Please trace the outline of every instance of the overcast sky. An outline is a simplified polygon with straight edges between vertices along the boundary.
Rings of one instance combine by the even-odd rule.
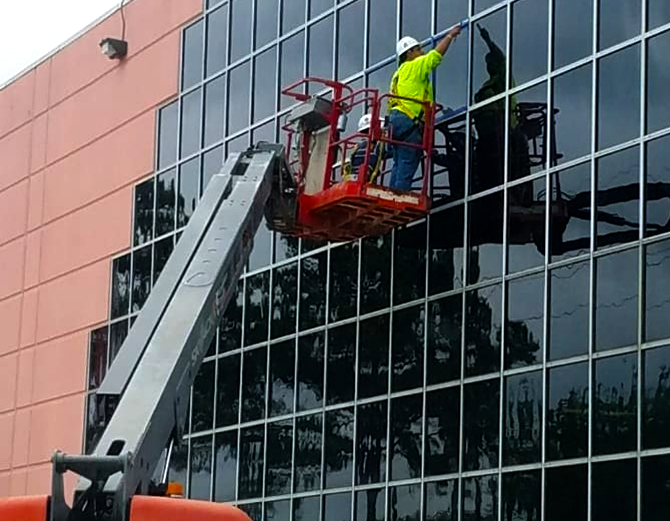
[[[107,11],[119,4],[119,0],[0,0],[0,18],[2,25],[0,32],[0,48],[2,52],[0,59],[0,85],[60,45]]]

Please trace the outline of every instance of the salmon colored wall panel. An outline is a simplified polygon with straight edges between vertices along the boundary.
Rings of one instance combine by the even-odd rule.
[[[16,407],[24,407],[30,405],[32,401],[33,371],[34,363],[35,348],[30,348],[19,351],[19,359],[16,392]]]
[[[28,234],[26,240],[25,266],[24,269],[24,289],[31,288],[38,284],[40,280],[39,268],[41,251],[42,230],[37,230]]]
[[[35,353],[34,368],[33,402],[40,402],[78,392],[85,392],[88,335],[87,331],[81,331],[37,346]]]
[[[14,408],[15,404],[16,389],[17,367],[18,354],[14,353],[6,356],[0,357],[0,413],[6,412]]]
[[[129,246],[129,232],[131,225],[131,207],[132,191],[130,186],[125,189],[117,192],[76,212],[45,226],[42,230],[40,277],[47,280],[105,257],[109,257]]]
[[[31,151],[30,160],[30,172],[33,173],[43,168],[46,163],[46,153],[47,135],[48,115],[45,113],[34,119],[32,123]]]
[[[0,299],[19,292],[22,288],[23,266],[24,258],[25,240],[21,238],[0,247],[0,267],[3,267],[0,271]]]
[[[108,314],[108,297],[110,262],[108,258],[104,260],[71,273],[41,286],[38,307],[37,342],[42,342],[104,321]]]
[[[22,348],[35,344],[36,338],[37,306],[38,302],[39,288],[34,289],[23,293],[23,297],[21,317],[21,322],[19,342],[19,347]]]
[[[45,464],[28,468],[26,496],[48,494],[51,489],[52,466],[49,462]],[[71,497],[70,495],[66,495],[66,501],[70,501]]]
[[[21,314],[22,298],[20,295],[0,302],[0,356],[4,355],[17,349],[19,340],[19,332],[21,320]]]
[[[31,432],[29,454],[29,464],[48,462],[56,449],[68,453],[81,453],[81,437],[83,421],[84,401],[84,394],[66,397],[33,407],[31,422]]]
[[[8,242],[25,233],[27,220],[28,196],[29,181],[25,180],[1,192],[0,193],[0,244]]]
[[[35,82],[33,108],[33,114],[35,116],[47,110],[49,102],[50,92],[51,59],[49,59],[38,65],[35,71]]]
[[[13,411],[7,414],[0,415],[0,471],[9,469],[11,464],[11,459],[14,423],[15,415]]]
[[[0,118],[0,138],[12,130],[25,123],[31,118],[32,114],[33,94],[34,72],[31,71],[7,86],[0,91],[0,114],[2,114],[2,118]]]
[[[47,168],[44,174],[45,178],[44,219],[47,222],[116,190],[143,177],[152,172],[154,164],[155,116],[154,111],[149,111],[97,141]],[[130,216],[129,199],[124,206],[124,211]],[[130,228],[126,228],[127,242],[130,237]]]
[[[49,121],[47,156],[48,164],[100,137],[137,114],[153,108],[157,104],[175,94],[178,68],[179,35],[176,31],[123,65],[114,69],[98,81],[51,109]],[[86,118],[87,114],[96,114],[95,118]],[[52,82],[57,75],[54,67]],[[58,74],[68,74],[65,69]]]
[[[13,467],[28,465],[28,457],[30,434],[30,427],[32,410],[29,407],[28,409],[17,410],[14,422],[13,444],[11,463]]]
[[[28,226],[28,230],[33,230],[42,225],[43,219],[43,206],[44,184],[44,172],[40,172],[30,176],[29,197]]]
[[[0,190],[1,190],[27,177],[29,174],[31,151],[31,125],[26,125],[0,139],[0,157],[2,160],[0,163]]]
[[[5,497],[9,496],[10,492],[10,478],[11,480],[10,472],[6,471],[4,472],[0,472],[0,497]]]
[[[27,469],[13,469],[10,476],[10,496],[21,496],[26,494],[27,484]]]

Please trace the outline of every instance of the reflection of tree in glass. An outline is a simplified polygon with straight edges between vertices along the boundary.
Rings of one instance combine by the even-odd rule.
[[[589,393],[587,387],[581,388],[574,386],[569,391],[567,397],[560,398],[555,408],[549,407],[547,413],[547,424],[548,430],[547,437],[549,441],[548,454],[550,458],[562,459],[568,457],[578,457],[586,454],[586,435],[588,423],[588,407]]]

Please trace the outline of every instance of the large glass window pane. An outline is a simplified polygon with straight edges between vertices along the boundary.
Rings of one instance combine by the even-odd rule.
[[[629,354],[595,361],[593,399],[593,454],[607,454],[635,450],[637,433],[637,355]]]
[[[269,228],[266,221],[262,220],[255,234],[254,239],[253,246],[248,259],[248,270],[252,271],[267,267],[272,263],[272,233]]]
[[[151,272],[152,256],[151,245],[136,250],[133,255],[133,269],[132,292],[131,313],[140,311],[150,293],[152,281]]]
[[[430,392],[426,394],[426,424],[425,451],[425,475],[449,474],[458,471],[459,453],[460,391],[459,386]]]
[[[330,264],[331,268],[330,283],[329,321],[334,322],[352,317],[356,314],[357,308],[358,286],[358,276],[359,242],[351,242],[341,247],[333,248],[330,252]]]
[[[324,370],[324,333],[317,333],[299,338],[298,347],[298,384],[297,388],[298,396],[298,411],[302,411],[317,408],[323,406]]]
[[[201,196],[212,177],[220,172],[223,164],[223,145],[220,145],[203,154],[203,161],[201,187]]]
[[[353,449],[354,415],[353,408],[326,412],[325,432],[325,467],[324,486],[328,488],[347,487],[351,486],[353,475]]]
[[[224,75],[209,83],[205,87],[205,102],[204,125],[204,147],[208,146],[212,143],[223,140],[224,130],[225,92],[225,87],[226,77]]]
[[[265,520],[270,521],[290,521],[291,515],[291,505],[290,500],[286,499],[287,500],[275,501],[269,501],[265,503]],[[251,519],[260,519],[260,517],[255,517]]]
[[[280,80],[279,91],[299,80],[304,76],[304,55],[305,35],[303,31],[281,42],[280,47]],[[296,101],[292,98],[280,94],[280,108],[284,108],[291,105]]]
[[[453,0],[449,2],[437,2],[436,9],[436,24],[438,32],[454,25],[456,21],[464,20],[468,15],[468,0]],[[467,42],[467,38],[463,38],[461,39]],[[451,47],[449,52],[451,53]]]
[[[282,0],[282,18],[281,27],[282,25],[281,33],[285,34],[289,32],[305,22],[305,0]]]
[[[362,239],[361,280],[361,291],[360,313],[365,314],[387,307],[390,301],[391,261],[392,250],[391,245],[391,235]]]
[[[254,98],[253,123],[270,116],[275,113],[276,109],[275,97],[277,77],[277,48],[273,47],[254,58]]]
[[[636,36],[641,32],[641,4],[642,0],[620,0],[616,2],[599,2],[599,49],[604,49],[611,46]]]
[[[134,218],[134,245],[137,246],[145,243],[149,241],[153,238],[154,198],[154,177],[143,182],[135,187]]]
[[[233,134],[249,125],[249,93],[250,85],[249,81],[250,69],[250,62],[248,61],[229,72],[228,110],[227,112],[228,120],[228,135]]]
[[[231,28],[230,61],[233,63],[249,53],[251,49],[252,9],[252,2],[249,0],[231,0],[230,4],[231,14]]]
[[[396,231],[395,242],[394,271],[393,287],[394,291],[394,304],[400,304],[424,297],[425,291],[426,241],[426,220],[417,224]]]
[[[509,98],[511,125],[509,141],[508,181],[520,179],[540,172],[546,168],[546,159],[544,151],[544,143],[546,139],[546,126],[540,123],[546,112],[547,102],[547,83],[541,83],[518,93]],[[525,189],[525,185],[521,185],[509,190],[514,204],[529,205],[534,201],[534,192],[530,189]]]
[[[295,341],[292,339],[281,343],[272,345],[270,351],[269,400],[269,416],[277,416],[289,414],[293,411],[294,391],[295,351]]]
[[[629,460],[613,461],[593,464],[591,481],[592,485],[592,521],[609,521],[614,519],[622,521],[633,521],[637,519],[637,462],[634,458]]]
[[[346,493],[329,494],[324,497],[323,516],[323,521],[351,521],[352,496],[351,492],[344,492]]]
[[[506,45],[506,8],[503,8],[480,20],[477,25],[481,28],[473,34],[472,79],[471,91],[472,101],[481,102],[506,90],[506,58],[504,52]]]
[[[426,521],[458,521],[458,480],[443,480],[445,481],[430,482],[425,484],[425,517]]]
[[[104,326],[91,332],[90,336],[89,353],[89,367],[88,390],[96,389],[101,383],[106,373],[107,365],[108,337],[108,327]]]
[[[182,100],[181,138],[180,158],[182,158],[190,155],[197,151],[200,147],[201,141],[200,137],[201,119],[201,98],[202,90],[200,89],[187,95]]]
[[[562,0],[554,3],[554,68],[558,69],[590,54],[592,50],[593,18],[593,0]]]
[[[670,305],[670,241],[665,241],[649,245],[646,249],[645,305],[645,322],[644,339],[648,342],[663,339],[670,337],[670,320],[668,320]]]
[[[386,496],[384,488],[376,489],[362,490],[355,492],[355,521],[384,521],[385,517],[384,509]]]
[[[238,506],[241,510],[248,515],[250,519],[260,519],[263,514],[263,504],[260,502],[256,502],[252,503],[244,503]]]
[[[670,473],[670,456],[666,456],[647,458],[642,458],[642,477],[641,494],[642,498],[641,519],[646,520],[662,519],[667,513],[670,508],[670,483],[667,478]]]
[[[643,405],[643,418],[642,437],[643,449],[651,449],[667,447],[670,443],[667,434],[670,427],[670,384],[669,380],[670,372],[670,347],[662,347],[662,348],[644,351],[644,371],[643,380],[644,384]]]
[[[333,0],[309,0],[309,17],[312,18],[316,17],[325,11],[333,6]]]
[[[240,386],[240,355],[236,355],[219,358],[217,362],[218,364],[216,410],[216,427],[221,427],[238,423],[239,400]]]
[[[468,283],[472,284],[501,276],[502,272],[503,252],[502,244],[503,200],[503,192],[498,192],[491,195],[472,201],[469,206],[468,277]]]
[[[654,132],[670,125],[670,109],[667,102],[667,86],[670,81],[670,57],[668,51],[670,47],[670,32],[666,32],[649,40],[648,39],[647,56],[647,97],[646,102],[647,132]],[[670,14],[670,5],[665,8]]]
[[[383,482],[385,480],[386,454],[387,401],[358,406],[357,411],[356,451],[357,449],[356,484],[358,485]]]
[[[352,401],[354,397],[355,373],[354,363],[356,347],[356,324],[352,324],[328,330],[327,389],[327,404],[330,405]]]
[[[589,262],[583,262],[566,266],[551,271],[549,334],[549,360],[555,360],[588,353],[589,299]]]
[[[457,40],[452,42],[442,64],[435,71],[435,94],[437,101],[445,106],[456,109],[467,105],[468,93],[467,74],[462,71],[467,71],[468,63],[468,37],[464,32]],[[467,9],[465,1],[460,0],[444,3],[438,2],[437,8],[438,12],[437,30],[441,31],[454,25],[455,21],[462,20],[467,17]],[[439,18],[441,11],[445,8],[453,13],[448,21],[440,22]],[[452,196],[458,197],[463,194],[457,192],[454,187],[451,192]],[[433,40],[434,45],[440,40]]]
[[[599,351],[637,344],[638,272],[638,250],[634,249],[624,252],[599,258],[596,262],[596,270],[595,349]]]
[[[648,29],[653,29],[670,22],[670,5],[664,0],[647,0],[647,21]]]
[[[252,498],[261,496],[263,492],[264,460],[264,426],[257,426],[241,430],[240,457],[239,467],[240,471],[238,482],[238,495],[240,499]]]
[[[401,0],[401,20],[400,33],[404,36],[411,36],[421,41],[428,37],[431,33],[431,0]]]
[[[255,46],[257,49],[275,39],[277,35],[278,25],[278,14],[279,0],[256,0],[256,11]]]
[[[392,377],[392,393],[419,387],[423,385],[423,367],[425,307],[421,305],[415,307],[396,312],[393,316],[392,357],[393,370]]]
[[[434,213],[430,217],[429,256],[429,276],[428,291],[430,295],[452,290],[463,286],[463,258],[464,236],[463,228],[464,220],[464,206],[458,206]]]
[[[474,0],[474,12],[476,13],[482,11],[495,5],[501,2],[499,1],[501,0]]]
[[[110,327],[109,349],[108,362],[110,366],[114,360],[125,339],[128,334],[129,328],[128,320],[125,319],[118,322],[112,323]]]
[[[365,34],[364,26],[365,22],[365,4],[363,0],[356,0],[358,1],[341,9],[338,13],[338,47],[337,78],[342,79],[346,78],[363,69],[363,62],[364,58],[363,53],[364,48],[363,41]]]
[[[245,318],[245,345],[250,345],[267,340],[268,335],[269,291],[269,278],[270,272],[266,271],[246,279],[246,288],[245,305],[246,309]]]
[[[461,366],[462,308],[462,295],[455,295],[431,303],[429,309],[427,359],[427,384],[429,385],[460,378]]]
[[[177,157],[178,117],[178,109],[179,105],[176,101],[162,108],[159,112],[159,129],[158,158],[158,170],[175,163]]]
[[[463,479],[463,519],[467,520],[488,521],[496,521],[498,518],[498,475],[492,475]]]
[[[554,117],[555,121],[556,162],[560,163],[573,160],[589,153],[591,149],[592,109],[592,66],[589,64],[557,77],[553,81],[553,106],[557,113]]]
[[[504,439],[503,454],[504,464],[514,465],[539,462],[541,457],[542,405],[543,400],[542,383],[542,372],[537,372],[520,374],[506,378],[504,420]]]
[[[221,70],[225,67],[227,60],[228,13],[228,3],[217,10],[210,13],[207,17],[207,39],[206,62],[206,75],[209,76]]]
[[[237,293],[236,298],[231,299],[219,325],[219,352],[222,353],[236,349],[241,348],[242,320],[242,307],[244,300],[244,281],[239,281],[237,285]]]
[[[388,509],[388,521],[420,521],[421,486],[418,484],[391,487],[389,491],[390,495]]]
[[[597,220],[597,246],[602,247],[636,240],[639,235],[639,201],[640,197],[639,180],[639,158],[640,152],[638,146],[598,159],[596,166],[597,190],[596,194]]]
[[[201,438],[197,438],[191,441],[190,462],[189,499],[210,500],[210,496],[212,467],[212,435]]]
[[[502,501],[503,519],[507,521],[539,521],[541,517],[541,475],[540,471],[528,471],[530,472],[509,473],[503,474],[502,491]]]
[[[512,79],[515,85],[519,85],[547,73],[548,25],[548,0],[520,0],[512,5],[512,28],[511,73]]]
[[[265,401],[267,358],[267,349],[264,347],[243,353],[242,405],[242,413],[241,418],[242,422],[258,420],[264,418],[265,414]]]
[[[384,315],[363,321],[360,325],[360,334],[358,360],[358,398],[360,399],[388,393],[388,374],[389,356],[388,349],[389,327],[389,315]]]
[[[421,477],[422,431],[422,394],[393,399],[391,404],[390,465],[390,480],[400,480]]]
[[[495,285],[466,293],[465,343],[465,376],[476,376],[500,370],[500,338],[502,330],[502,293],[500,285]]]
[[[193,391],[191,419],[192,427],[193,432],[203,431],[212,429],[213,425],[214,392],[215,374],[215,364],[213,360],[202,364],[193,385]]]
[[[588,420],[588,366],[585,362],[580,364],[551,368],[548,373],[547,426],[547,459],[552,460],[582,457],[587,454],[588,434],[587,428]]]
[[[266,495],[276,495],[291,493],[291,474],[293,443],[293,420],[285,420],[278,422],[268,424],[268,439],[266,487]]]
[[[295,466],[295,483],[294,488],[295,492],[300,492],[317,489],[321,488],[321,461],[322,439],[322,416],[320,413],[315,415],[300,417],[296,419],[296,443]]]
[[[506,332],[505,367],[509,369],[537,364],[542,362],[543,356],[543,326],[544,276],[540,275],[513,280],[508,283]]]
[[[178,203],[177,224],[179,228],[187,225],[195,210],[198,200],[198,187],[200,171],[200,158],[196,157],[180,166],[179,172],[178,189]]]
[[[296,328],[297,294],[297,286],[298,266],[296,262],[276,268],[273,275],[272,306],[271,329],[271,338],[278,338],[295,332]]]
[[[668,231],[670,227],[670,205],[668,198],[670,183],[670,171],[667,167],[670,163],[670,136],[647,142],[646,149],[645,188],[646,212],[645,236],[653,236]]]
[[[333,75],[333,20],[335,18],[331,15],[308,28],[308,73],[310,77],[331,78]],[[316,87],[318,91],[321,88]]]
[[[324,324],[326,312],[326,303],[327,251],[304,259],[301,261],[300,300],[299,325],[300,330],[309,329]]]
[[[545,237],[544,229],[545,223],[546,207],[543,194],[546,193],[546,178],[542,177],[538,179],[508,188],[508,272],[512,273],[539,266],[544,265]]]
[[[500,388],[500,379],[495,379],[486,381],[469,384],[464,387],[463,422],[464,450],[463,459],[464,471],[479,470],[498,467],[499,430]]]
[[[545,521],[564,521],[568,519],[576,521],[586,521],[587,517],[587,465],[581,465],[546,469],[545,486]],[[566,498],[570,498],[569,502]]]
[[[182,76],[182,88],[186,89],[198,82],[202,79],[203,73],[203,38],[204,22],[200,20],[186,29],[183,33],[183,53]]]
[[[220,502],[227,501],[234,501],[236,494],[237,475],[238,445],[238,430],[219,433],[215,434],[214,493],[214,501]]]
[[[310,521],[320,519],[320,510],[321,496],[312,496],[310,497],[295,498],[293,501],[293,521]]]
[[[598,66],[598,149],[602,149],[639,137],[640,121],[640,45],[634,45],[600,59]]]
[[[174,237],[172,236],[154,243],[154,269],[153,282],[155,285],[174,248]]]

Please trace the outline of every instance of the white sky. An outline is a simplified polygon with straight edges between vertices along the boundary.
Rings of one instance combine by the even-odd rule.
[[[115,6],[119,4],[119,0],[0,0],[0,20],[2,24],[0,31],[0,48],[3,52],[0,56],[0,84],[4,83],[18,73],[57,47]]]

